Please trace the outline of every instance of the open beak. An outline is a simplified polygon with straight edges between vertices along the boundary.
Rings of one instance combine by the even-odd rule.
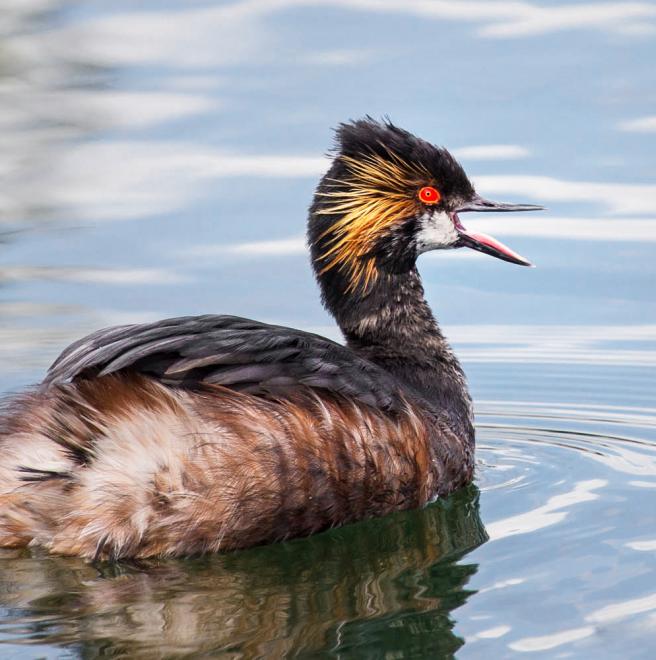
[[[492,237],[481,233],[476,233],[466,230],[459,220],[458,213],[463,212],[509,212],[543,210],[542,206],[523,204],[512,204],[489,201],[476,194],[469,200],[450,214],[452,220],[459,235],[459,240],[454,247],[468,247],[509,262],[525,266],[533,266],[529,261]]]

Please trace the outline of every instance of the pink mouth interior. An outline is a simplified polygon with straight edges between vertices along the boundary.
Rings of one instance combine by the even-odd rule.
[[[465,231],[464,233],[471,239],[478,243],[489,247],[511,258],[528,263],[526,259],[496,239],[488,235],[481,233],[476,233]]]
[[[510,258],[529,265],[529,261],[493,237],[486,234],[473,232],[468,231],[461,223],[457,214],[453,213],[450,215],[454,225],[460,234],[466,236],[473,241],[481,245],[486,246]]]

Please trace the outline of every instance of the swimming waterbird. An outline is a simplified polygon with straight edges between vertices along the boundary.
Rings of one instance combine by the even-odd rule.
[[[530,211],[541,207],[491,202],[479,196],[462,168],[449,153],[391,124],[366,118],[339,126],[332,165],[319,184],[309,211],[307,238],[322,299],[343,333],[346,345],[303,331],[230,316],[206,315],[104,329],[73,343],[54,362],[40,386],[5,401],[0,418],[0,547],[42,546],[54,553],[100,559],[194,554],[234,549],[300,536],[391,511],[422,506],[472,480],[475,448],[472,404],[462,369],[426,303],[416,261],[425,251],[468,247],[516,264],[530,265],[528,261],[493,238],[466,230],[459,215],[471,211]]]

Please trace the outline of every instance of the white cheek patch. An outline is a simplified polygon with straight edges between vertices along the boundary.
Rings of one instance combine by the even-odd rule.
[[[439,212],[426,212],[420,218],[420,227],[416,237],[418,253],[422,253],[430,250],[451,248],[459,237],[453,222],[447,213],[441,211]]]

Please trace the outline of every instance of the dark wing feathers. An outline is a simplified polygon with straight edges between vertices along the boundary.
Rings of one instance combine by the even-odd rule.
[[[399,384],[389,373],[343,346],[323,337],[294,329],[266,324],[237,317],[208,315],[169,319],[150,324],[122,326],[100,330],[76,342],[67,348],[52,365],[44,381],[44,387],[78,378],[90,378],[128,370],[146,374],[169,385],[187,387],[202,383],[218,384],[256,394],[284,393],[284,389],[301,385],[326,389],[368,404],[392,410],[402,408]]]

